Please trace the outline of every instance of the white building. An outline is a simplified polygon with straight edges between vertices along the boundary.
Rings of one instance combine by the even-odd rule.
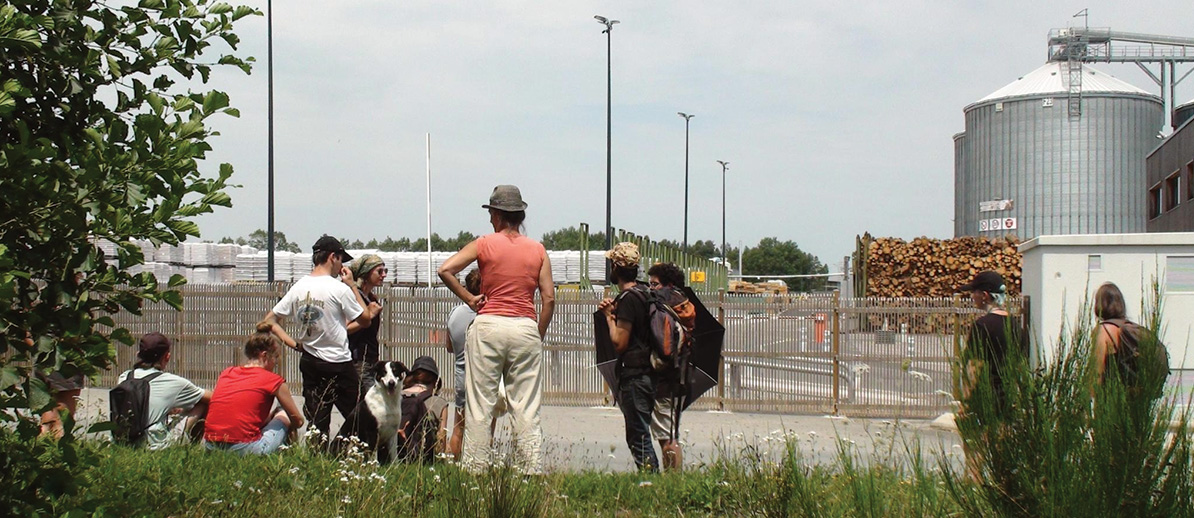
[[[1099,286],[1108,281],[1117,284],[1126,299],[1129,319],[1141,321],[1141,299],[1150,291],[1154,279],[1159,282],[1162,293],[1162,341],[1168,346],[1172,369],[1194,369],[1194,233],[1136,233],[1131,234],[1073,235],[1044,235],[1025,242],[1018,246],[1023,258],[1022,290],[1031,300],[1031,325],[1036,343],[1044,346],[1047,360],[1055,356],[1058,337],[1064,323],[1070,330],[1078,318],[1084,302],[1090,300]]]

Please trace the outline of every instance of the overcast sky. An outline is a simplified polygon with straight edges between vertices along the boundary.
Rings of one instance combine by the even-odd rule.
[[[606,38],[594,14],[620,20],[612,35],[614,226],[658,238],[681,239],[683,230],[684,122],[675,112],[695,113],[691,123],[689,240],[721,240],[721,159],[730,162],[726,183],[728,242],[750,246],[766,236],[792,241],[832,266],[853,250],[855,235],[952,237],[953,135],[964,128],[962,108],[1038,67],[1045,60],[1047,31],[1081,21],[1070,16],[1089,6],[1091,27],[1193,37],[1194,1],[1160,0],[1145,3],[1001,1],[925,2],[629,2],[555,1],[451,2],[377,0],[344,2],[274,1],[276,228],[307,251],[322,232],[354,238],[417,237],[426,234],[425,133],[432,134],[433,230],[443,235],[465,230],[478,234],[491,231],[483,204],[496,183],[518,184],[528,205],[527,231],[531,236],[584,221],[600,229],[605,218]],[[267,224],[267,88],[266,17],[252,17],[238,24],[242,54],[258,58],[250,77],[231,70],[214,74],[212,87],[229,92],[241,118],[220,118],[206,170],[228,161],[235,167],[234,207],[199,218],[204,240],[245,235]],[[1100,65],[1095,67],[1155,93],[1160,91],[1135,65]],[[1194,98],[1194,75],[1179,87],[1179,103]],[[265,11],[264,0],[244,2]]]

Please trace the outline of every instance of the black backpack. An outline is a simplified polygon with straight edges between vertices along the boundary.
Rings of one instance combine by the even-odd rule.
[[[627,291],[641,300],[649,308],[647,321],[650,331],[651,367],[658,372],[671,371],[678,368],[681,349],[690,341],[690,330],[682,320],[668,299],[676,292],[670,288],[662,288],[658,290],[651,290],[640,284]],[[686,302],[686,298],[680,297]]]
[[[1170,373],[1168,352],[1166,347],[1152,331],[1147,328],[1123,319],[1110,319],[1102,323],[1113,325],[1121,330],[1116,352],[1114,356],[1120,377],[1126,388],[1139,388],[1142,383],[1142,374],[1146,368],[1160,382],[1156,388],[1160,388]],[[1153,351],[1145,351],[1141,347],[1153,347]]]
[[[406,462],[417,463],[430,463],[435,461],[435,457],[438,450],[438,433],[440,426],[440,417],[438,409],[429,407],[435,390],[429,389],[415,394],[403,394],[401,401],[402,422],[401,429],[402,433],[399,437],[399,458]]]
[[[135,369],[129,371],[127,378],[109,391],[110,417],[115,427],[112,431],[114,441],[121,444],[130,445],[137,445],[144,439],[145,433],[152,423],[147,423],[151,381],[164,373],[156,372],[140,378],[135,378]]]

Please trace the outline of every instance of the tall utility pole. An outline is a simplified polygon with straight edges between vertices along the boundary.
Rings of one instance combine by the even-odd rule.
[[[617,20],[611,20],[597,14],[595,19],[606,27],[602,32],[607,34],[607,179],[606,202],[606,220],[605,224],[606,242],[606,250],[612,249],[612,234],[611,211],[612,199],[611,195],[612,185],[612,167],[611,163],[612,153],[612,45],[612,28],[614,24],[621,23]]]
[[[682,248],[686,253],[688,249],[688,224],[689,202],[689,120],[696,115],[677,112],[677,114],[685,119],[685,161],[684,206],[684,221]]]
[[[268,187],[267,256],[267,281],[271,283],[275,281],[275,269],[274,265],[275,255],[274,196],[274,136],[273,69],[272,24],[272,0],[267,0],[267,43],[268,65],[268,161]]]
[[[726,236],[726,172],[729,162],[720,160],[716,160],[722,167],[722,184],[723,189],[722,204],[722,249],[721,253],[723,265],[728,265],[728,254]]]

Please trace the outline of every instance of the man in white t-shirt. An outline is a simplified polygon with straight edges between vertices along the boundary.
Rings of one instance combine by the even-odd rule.
[[[118,376],[117,383],[123,382],[132,372],[136,380],[161,371],[157,377],[149,381],[149,399],[146,411],[146,422],[150,424],[145,433],[145,446],[151,450],[159,450],[170,446],[174,441],[168,421],[169,417],[177,411],[186,413],[188,429],[195,426],[197,419],[201,419],[205,414],[212,392],[201,388],[183,377],[164,371],[171,357],[172,342],[160,332],[150,332],[139,340],[138,361],[134,368]],[[202,437],[202,428],[192,429],[192,436]]]
[[[314,266],[311,274],[297,281],[265,317],[265,322],[278,323],[281,319],[295,317],[301,326],[299,335],[283,342],[296,342],[295,349],[302,353],[300,364],[305,415],[312,427],[320,432],[320,440],[328,440],[332,406],[336,407],[344,417],[350,414],[358,401],[359,376],[352,363],[347,334],[367,325],[374,316],[364,303],[349,269],[343,265],[352,259],[337,239],[324,234],[312,248]]]

